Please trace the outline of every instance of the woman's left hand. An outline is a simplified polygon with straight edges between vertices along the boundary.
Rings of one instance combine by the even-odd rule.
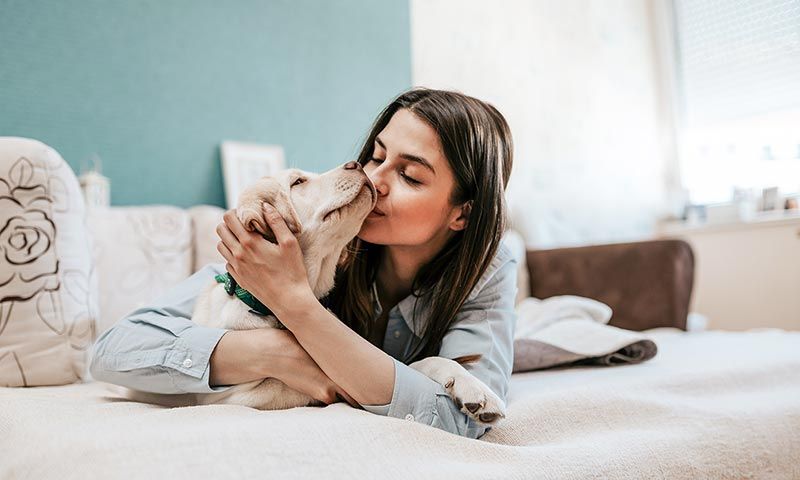
[[[237,216],[235,209],[227,210],[223,217],[224,222],[219,224],[216,231],[222,241],[217,244],[217,249],[227,261],[226,268],[240,286],[252,294],[279,317],[291,307],[299,305],[309,297],[313,298],[313,293],[309,284],[301,250],[297,239],[289,229],[281,215],[270,204],[263,203],[264,215],[278,243],[274,244],[267,240],[257,231],[251,232],[246,229]]]

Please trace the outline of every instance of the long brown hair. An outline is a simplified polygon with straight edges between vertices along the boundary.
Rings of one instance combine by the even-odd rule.
[[[417,306],[423,302],[429,309],[421,344],[403,363],[407,363],[438,354],[443,338],[466,299],[491,262],[499,246],[506,221],[505,191],[512,166],[513,146],[509,127],[503,116],[490,104],[457,92],[417,88],[399,94],[379,115],[374,123],[356,160],[364,166],[372,156],[375,139],[398,110],[406,109],[433,128],[437,134],[456,181],[450,200],[453,206],[471,202],[467,226],[453,235],[437,255],[417,272],[412,287],[412,295],[418,298],[414,308],[413,322],[420,321],[416,315]],[[365,338],[371,338],[375,325],[371,289],[384,246],[367,243],[356,237],[348,246],[348,255],[338,268],[335,286],[329,297],[331,310],[348,326]]]

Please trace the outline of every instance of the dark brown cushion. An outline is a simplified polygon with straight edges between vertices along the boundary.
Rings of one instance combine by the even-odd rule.
[[[641,330],[658,327],[675,327],[685,329],[693,283],[694,265],[694,255],[688,243],[682,240],[668,239],[603,245],[527,251],[527,261],[530,274],[531,296],[542,299],[558,295],[576,295],[591,298],[607,304],[613,309],[613,315],[610,324],[622,328],[633,330]]]

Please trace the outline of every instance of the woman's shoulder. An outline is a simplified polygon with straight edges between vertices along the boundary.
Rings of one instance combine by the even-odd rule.
[[[508,245],[506,245],[502,240],[491,262],[472,290],[465,302],[469,302],[491,289],[492,286],[510,284],[516,286],[516,267],[517,259]],[[515,291],[510,293],[515,295]]]

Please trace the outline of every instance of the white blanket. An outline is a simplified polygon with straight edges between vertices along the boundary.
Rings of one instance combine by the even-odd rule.
[[[342,404],[264,412],[232,405],[168,408],[129,402],[111,394],[99,383],[58,387],[0,388],[0,478],[109,479],[291,478],[394,479],[440,478],[473,479],[569,478],[668,479],[723,478],[800,478],[800,334],[772,331],[737,333],[709,332],[682,333],[667,328],[645,332],[659,343],[659,354],[648,362],[608,369],[588,366],[513,374],[509,396],[508,417],[479,440],[467,439],[414,422],[371,414]]]
[[[606,304],[586,297],[563,295],[542,300],[530,297],[519,303],[517,307],[518,318],[514,337],[514,372],[521,372],[571,364],[587,364],[610,365],[639,363],[650,359],[657,354],[656,344],[644,334],[606,325],[612,317],[612,309]]]

